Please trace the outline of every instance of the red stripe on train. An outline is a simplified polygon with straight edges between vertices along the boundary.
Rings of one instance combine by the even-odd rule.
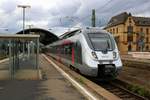
[[[67,45],[73,43],[69,40],[64,40],[62,44],[63,45]]]

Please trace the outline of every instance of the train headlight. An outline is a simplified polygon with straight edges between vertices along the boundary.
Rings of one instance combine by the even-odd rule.
[[[116,59],[117,57],[117,52],[113,52],[113,58]]]
[[[92,51],[91,53],[94,58],[97,59],[98,59],[96,53]]]

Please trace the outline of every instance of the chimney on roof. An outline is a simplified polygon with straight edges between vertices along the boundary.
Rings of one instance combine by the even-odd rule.
[[[132,16],[130,12],[128,15],[131,16]]]

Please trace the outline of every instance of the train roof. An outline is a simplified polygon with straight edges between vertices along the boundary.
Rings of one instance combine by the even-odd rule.
[[[97,34],[95,33],[103,34],[101,33],[106,34],[104,33],[111,35],[110,33],[106,31],[96,27],[92,28],[94,27],[89,28],[91,27],[86,27],[88,28],[75,29],[77,30],[70,31],[65,33],[59,37],[60,39],[60,41],[57,41],[49,45],[51,45],[52,46],[58,44],[66,44],[71,43],[70,40],[64,40],[75,35],[76,34],[80,34],[80,33],[84,34],[85,37],[88,37],[88,33],[93,33]]]
[[[80,32],[87,33],[109,33],[107,31],[100,29],[102,28],[96,27],[88,27],[84,28],[80,28],[72,31],[66,32],[60,36],[58,37],[61,39],[67,36],[72,35],[76,35],[74,34],[78,32],[82,33]]]
[[[77,29],[75,30],[66,32],[58,37],[61,39],[63,38],[67,35],[70,35],[75,33],[81,30],[82,29]]]

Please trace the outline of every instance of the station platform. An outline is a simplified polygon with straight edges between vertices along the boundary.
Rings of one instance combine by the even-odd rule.
[[[44,79],[42,80],[0,80],[0,100],[85,100],[85,97],[78,91],[73,86],[70,82],[66,79],[53,67],[51,63],[49,63],[41,54],[39,59],[40,69],[42,69],[42,73],[44,73]]]

